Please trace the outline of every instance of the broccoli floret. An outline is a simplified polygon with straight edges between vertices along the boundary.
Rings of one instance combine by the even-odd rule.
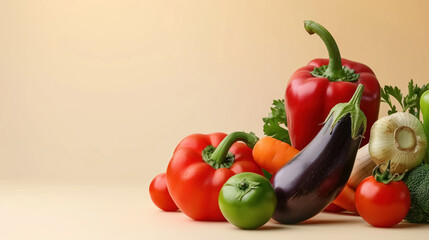
[[[405,220],[412,223],[425,223],[429,222],[429,164],[423,164],[418,167],[412,170],[407,174],[403,180],[405,182],[409,189],[411,197],[411,206]]]
[[[416,206],[412,201],[411,206],[407,215],[405,218],[406,221],[412,223],[424,223],[428,222],[429,216],[429,214],[422,211],[419,207],[414,207]]]

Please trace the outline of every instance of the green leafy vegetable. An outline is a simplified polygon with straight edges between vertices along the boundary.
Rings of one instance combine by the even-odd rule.
[[[411,200],[411,206],[405,220],[412,223],[420,223],[429,222],[429,164],[423,164],[418,167],[412,170],[405,176],[404,181],[408,187],[410,192]]]
[[[274,100],[271,109],[271,113],[268,114],[268,117],[262,119],[264,123],[263,130],[264,134],[266,135],[287,143],[290,144],[290,140],[289,133],[287,129],[287,118],[286,116],[284,100],[283,99],[279,100]]]
[[[384,89],[381,89],[381,102],[384,102],[388,104],[391,109],[387,111],[389,115],[398,112],[397,106],[393,104],[390,97],[391,95],[399,103],[402,110],[404,112],[408,111],[411,114],[415,116],[419,119],[420,115],[420,97],[425,91],[429,89],[429,84],[423,84],[421,87],[414,83],[412,79],[411,79],[408,85],[408,94],[404,97],[401,91],[398,87],[388,86],[389,85],[384,86]]]

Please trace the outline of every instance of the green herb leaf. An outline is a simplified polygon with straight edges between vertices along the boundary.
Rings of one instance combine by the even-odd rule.
[[[393,114],[397,112],[396,106],[393,106],[391,110],[388,110],[388,115],[389,115]]]
[[[412,79],[411,80],[408,85],[408,94],[404,99],[404,107],[405,105],[404,111],[408,110],[409,113],[415,116],[419,119],[420,113],[420,98],[423,93],[423,92],[427,90],[427,85],[424,84],[421,88],[416,84],[415,86]]]
[[[421,88],[416,84],[414,84],[412,78],[408,84],[408,94],[404,97],[400,90],[396,85],[395,87],[386,85],[381,91],[381,102],[384,102],[388,104],[391,110],[388,110],[388,114],[390,115],[398,111],[396,106],[391,102],[390,96],[394,97],[400,105],[403,112],[407,111],[411,114],[415,116],[419,119],[420,115],[420,97],[425,91],[429,89],[429,85],[424,84]]]
[[[398,88],[396,92],[392,86],[385,86],[383,90],[382,88],[380,93],[381,97],[381,102],[384,102],[388,104],[391,109],[389,110],[388,111],[388,115],[390,115],[397,112],[396,106],[392,104],[390,97],[390,93],[397,93],[393,95],[400,96],[401,96],[399,101],[397,102],[402,103],[402,94],[401,94],[399,89]]]
[[[290,140],[289,133],[287,129],[287,121],[285,109],[284,100],[283,99],[279,100],[274,100],[271,108],[271,112],[268,115],[268,117],[263,118],[264,125],[263,127],[263,131],[266,136],[269,136],[284,142],[290,144]]]

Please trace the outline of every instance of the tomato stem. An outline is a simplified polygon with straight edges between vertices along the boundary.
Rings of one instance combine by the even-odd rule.
[[[396,174],[398,173],[392,174],[390,170],[391,163],[390,159],[387,164],[387,166],[386,168],[382,173],[380,169],[383,164],[377,165],[374,169],[372,174],[373,174],[374,179],[378,182],[386,184],[388,184],[391,182],[399,181],[402,180],[405,175],[406,171],[402,174]]]
[[[225,184],[229,186],[235,187],[237,192],[236,197],[239,201],[240,200],[248,193],[254,189],[258,188],[258,187],[260,184],[260,182],[251,181],[246,179],[247,178],[243,178],[240,183],[234,184],[227,184],[229,183]]]

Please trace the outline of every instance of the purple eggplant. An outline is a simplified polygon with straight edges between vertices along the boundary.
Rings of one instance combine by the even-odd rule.
[[[288,224],[294,224],[308,219],[316,215],[329,205],[340,193],[349,179],[360,144],[364,133],[366,129],[366,118],[359,107],[360,101],[363,91],[363,85],[359,85],[355,93],[349,102],[337,104],[331,111],[325,121],[325,124],[313,140],[297,155],[292,160],[277,171],[272,178],[272,182],[277,198],[277,206],[273,215],[273,219],[281,223]]]

